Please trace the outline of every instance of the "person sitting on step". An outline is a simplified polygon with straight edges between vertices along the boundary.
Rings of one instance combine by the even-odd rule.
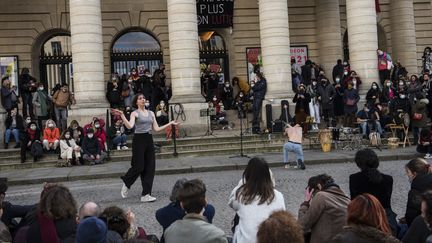
[[[70,166],[80,164],[77,160],[81,157],[81,153],[80,152],[81,148],[76,144],[74,139],[72,138],[71,133],[69,130],[65,130],[62,134],[60,138],[60,148],[61,150],[60,155],[61,159],[65,160],[66,163],[61,163],[58,165],[63,166],[61,165]]]
[[[127,136],[125,133],[125,128],[123,124],[122,120],[117,118],[112,125],[108,130],[108,137],[111,139],[113,147],[116,147],[118,151],[119,150],[123,149],[128,149],[127,144]]]
[[[92,165],[99,164],[103,163],[106,157],[106,153],[103,152],[100,147],[99,142],[95,136],[94,137],[94,132],[93,128],[89,128],[88,130],[87,128],[87,134],[83,141],[82,147],[83,153],[83,159],[85,164]]]
[[[20,132],[24,130],[24,124],[22,116],[17,113],[17,108],[15,108],[11,110],[10,115],[7,115],[7,117],[5,123],[5,133],[4,142],[5,140],[4,148],[7,149],[9,144],[11,134],[13,134],[14,138],[16,144],[14,148],[19,148],[20,146]]]
[[[53,120],[50,119],[46,121],[46,125],[44,130],[43,133],[43,146],[46,151],[56,151],[56,148],[57,150],[59,144],[60,132],[55,123]]]

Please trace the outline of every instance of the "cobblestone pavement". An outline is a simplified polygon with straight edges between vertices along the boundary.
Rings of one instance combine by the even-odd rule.
[[[190,179],[199,178],[203,179],[207,186],[207,194],[208,202],[214,205],[216,209],[214,224],[230,235],[230,224],[235,212],[227,206],[228,196],[241,177],[243,171],[223,171],[221,172],[212,172],[176,175],[170,175],[156,176],[153,189],[153,195],[159,199],[155,202],[146,204],[139,202],[140,189],[139,178],[132,188],[127,199],[121,199],[120,194],[121,183],[120,179],[111,179],[80,181],[64,183],[71,189],[79,205],[88,200],[99,202],[102,207],[117,205],[125,209],[130,208],[136,213],[139,224],[143,226],[148,233],[160,235],[162,230],[155,218],[155,211],[169,202],[169,196],[172,186],[177,179],[184,177]],[[287,210],[296,215],[303,198],[308,177],[322,173],[327,173],[333,176],[342,189],[348,194],[348,175],[359,171],[354,163],[329,164],[309,165],[305,171],[297,170],[288,170],[281,168],[273,168],[276,180],[276,188],[284,194]],[[398,214],[398,218],[403,216],[409,187],[409,183],[404,170],[404,166],[408,161],[389,161],[382,162],[379,169],[384,173],[391,175],[394,179],[392,202],[393,210]],[[18,204],[24,204],[37,202],[40,193],[41,185],[27,185],[25,186],[11,186],[8,191],[7,199]]]

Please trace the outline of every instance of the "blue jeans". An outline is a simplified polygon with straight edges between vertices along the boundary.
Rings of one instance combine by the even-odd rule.
[[[300,161],[304,162],[304,158],[303,153],[302,146],[303,145],[290,142],[284,144],[284,151],[283,149],[284,155],[284,162],[286,165],[289,161],[289,152],[294,152],[296,155],[297,162],[298,160],[302,160]]]
[[[19,143],[20,142],[19,137],[19,130],[17,129],[6,129],[5,134],[5,143],[9,143],[11,134],[12,133],[14,137],[16,143]]]
[[[366,134],[370,133],[370,129],[371,129],[368,124],[368,122],[362,122],[360,125],[362,130],[362,134],[364,135],[368,135]],[[381,125],[378,121],[375,121],[375,128],[376,132],[380,134],[381,136],[383,132]]]
[[[127,137],[127,135],[125,134],[120,134],[122,135],[118,135],[114,137],[112,141],[114,146],[126,145]]]

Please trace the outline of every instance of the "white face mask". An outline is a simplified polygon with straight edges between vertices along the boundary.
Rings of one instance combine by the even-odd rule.
[[[95,128],[99,128],[100,126],[100,124],[95,124]]]
[[[387,83],[386,86],[389,87],[391,86],[391,83]]]
[[[336,78],[336,82],[339,83],[340,81],[340,79],[338,78]]]
[[[404,95],[400,95],[401,100],[402,99],[405,99],[406,96]]]
[[[317,82],[312,82],[312,83],[314,86],[317,85]]]
[[[150,74],[146,74],[146,76],[150,78],[151,77],[153,76]]]
[[[372,86],[372,89],[377,89],[377,86],[373,85],[375,86]]]
[[[49,128],[53,128],[54,126],[55,125],[51,123],[49,124],[48,125]]]
[[[242,98],[243,96],[243,94],[240,94],[239,97]]]
[[[356,85],[357,80],[355,78],[352,80],[354,85],[355,83]]]
[[[11,116],[16,116],[16,112],[11,112]]]
[[[160,103],[160,107],[163,108],[165,105],[165,103]]]
[[[35,125],[31,125],[30,128],[32,130],[36,130],[36,126]]]
[[[89,137],[87,138],[91,138],[89,139],[93,138],[93,136],[95,135],[91,134],[86,135]]]
[[[44,87],[39,87],[38,89],[41,91],[45,90],[44,89]]]
[[[213,98],[213,101],[217,101],[217,98]]]
[[[344,72],[344,75],[348,75],[348,72]]]
[[[64,138],[69,139],[70,137],[70,135],[68,134],[64,136],[66,137]]]
[[[149,107],[150,104],[147,102],[145,103],[145,107]]]
[[[26,119],[26,123],[29,124],[31,121],[31,119]]]
[[[229,84],[225,84],[225,87],[229,87]]]

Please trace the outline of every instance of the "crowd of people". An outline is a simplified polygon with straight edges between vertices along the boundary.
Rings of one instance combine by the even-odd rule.
[[[377,49],[379,80],[371,84],[364,98],[364,103],[359,104],[361,98],[358,92],[364,84],[356,71],[351,69],[349,63],[338,60],[331,73],[327,74],[321,66],[309,60],[301,67],[297,64],[295,59],[291,59],[293,87],[295,95],[292,101],[295,105],[295,114],[292,119],[298,124],[303,124],[305,131],[322,127],[338,127],[360,128],[364,138],[368,139],[371,132],[378,133],[381,137],[390,131],[390,124],[401,125],[411,128],[414,137],[413,144],[422,146],[421,151],[428,153],[425,157],[430,158],[430,132],[432,109],[432,83],[430,78],[429,61],[430,51],[425,50],[425,63],[419,77],[414,70],[409,70],[413,74],[409,75],[408,71],[399,60],[394,63],[389,54]],[[400,139],[404,139],[405,134],[401,133],[397,135]]]
[[[329,174],[321,174],[310,177],[308,181],[303,202],[299,207],[297,219],[287,211],[283,194],[277,190],[274,176],[266,161],[257,157],[250,159],[237,186],[234,187],[227,200],[233,216],[231,233],[225,232],[212,223],[217,210],[206,198],[206,184],[200,179],[179,179],[173,187],[168,204],[155,212],[155,216],[164,233],[159,237],[146,231],[145,227],[137,225],[137,221],[134,213],[114,205],[101,209],[97,203],[90,201],[85,203],[78,209],[74,198],[69,189],[60,184],[45,184],[38,203],[31,205],[17,205],[7,200],[7,183],[0,182],[0,241],[25,243],[38,242],[74,242],[78,243],[91,242],[147,242],[188,243],[192,242],[209,243],[221,242],[246,243],[259,243],[348,242],[402,242],[406,243],[429,242],[432,231],[432,171],[428,162],[420,158],[412,159],[406,164],[404,169],[411,185],[408,195],[405,214],[398,220],[392,208],[393,177],[380,172],[378,158],[373,150],[365,149],[357,152],[354,159],[360,171],[349,176],[349,194],[343,191]]]

